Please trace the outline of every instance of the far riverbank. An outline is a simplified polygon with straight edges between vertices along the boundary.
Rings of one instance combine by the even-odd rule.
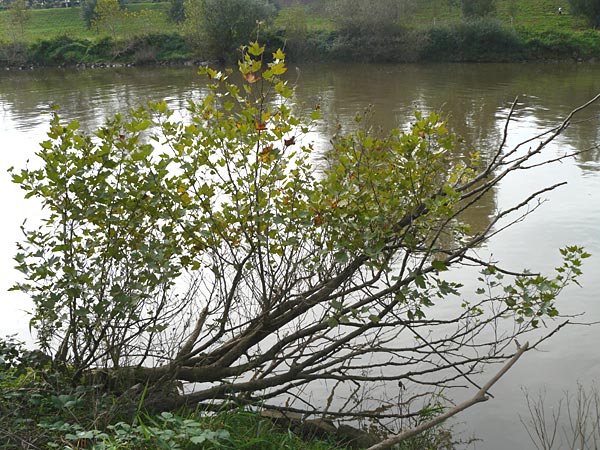
[[[301,44],[288,42],[283,32],[279,31],[263,33],[260,38],[269,50],[285,48],[289,60],[297,62],[361,62],[384,63],[479,62],[530,62],[551,61],[600,62],[600,32],[595,30],[575,31],[555,30],[517,32],[489,19],[455,24],[436,26],[424,29],[401,29],[391,33],[373,33],[366,35],[321,30],[309,33]],[[193,49],[182,34],[176,33],[154,33],[126,39],[103,37],[94,39],[69,37],[65,35],[29,43],[14,43],[0,42],[0,66],[12,68],[53,67],[97,67],[119,65],[149,65],[196,64],[203,60],[201,49]],[[223,60],[234,61],[240,55],[224,55]]]

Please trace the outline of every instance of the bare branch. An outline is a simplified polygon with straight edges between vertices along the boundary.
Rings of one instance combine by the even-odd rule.
[[[529,343],[526,343],[520,347],[512,358],[508,360],[498,373],[493,377],[472,397],[431,420],[409,430],[407,430],[398,435],[387,439],[369,448],[368,450],[382,450],[390,448],[394,445],[403,441],[411,437],[419,434],[437,425],[470,407],[478,403],[483,402],[488,400],[488,391],[518,360],[529,347]]]

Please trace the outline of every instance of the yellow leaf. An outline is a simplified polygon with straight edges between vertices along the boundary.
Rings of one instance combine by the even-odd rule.
[[[279,49],[274,53],[273,54],[273,59],[276,60],[281,60],[285,59],[285,54],[281,51],[283,50]]]

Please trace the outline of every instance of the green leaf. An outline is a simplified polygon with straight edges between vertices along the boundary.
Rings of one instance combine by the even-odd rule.
[[[436,270],[442,272],[440,271],[445,271],[448,269],[446,264],[444,261],[438,260],[433,260],[431,266]]]
[[[265,47],[260,45],[257,41],[255,41],[248,46],[247,50],[250,55],[257,57],[263,54]]]
[[[272,64],[270,64],[270,71],[275,75],[281,75],[287,71],[287,69],[284,62],[282,61]]]
[[[382,320],[381,319],[378,315],[372,314],[370,315],[369,316],[369,320],[374,323],[378,323]]]
[[[348,256],[348,255],[345,251],[341,250],[334,254],[334,258],[336,262],[343,265],[347,263],[349,259]]]

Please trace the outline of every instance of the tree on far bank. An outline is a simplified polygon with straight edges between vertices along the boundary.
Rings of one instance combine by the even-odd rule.
[[[108,32],[114,39],[117,35],[117,30],[119,26],[119,22],[122,17],[122,11],[118,0],[97,0],[95,9],[94,10],[94,17],[91,24],[99,31],[103,31]]]
[[[600,28],[600,0],[569,0],[570,7],[573,14],[585,17],[588,21],[591,26],[596,29]]]
[[[96,15],[96,11],[98,0],[83,0],[81,4],[81,8],[82,16],[88,30],[92,25],[93,20],[97,17]],[[123,9],[127,0],[118,0],[119,8]]]
[[[243,44],[254,38],[260,26],[268,24],[275,16],[276,10],[273,4],[267,0],[187,0],[185,4],[185,15],[184,32],[191,44],[203,58],[219,60],[223,61],[231,58]]]
[[[7,16],[8,26],[7,28],[13,42],[19,42],[24,40],[25,34],[25,27],[30,19],[30,14],[26,0],[14,0],[10,5]]]

